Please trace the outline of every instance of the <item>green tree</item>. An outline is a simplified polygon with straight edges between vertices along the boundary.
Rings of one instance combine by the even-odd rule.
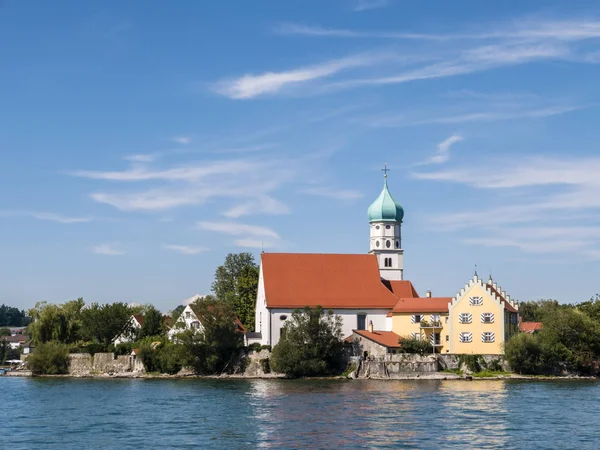
[[[11,334],[10,329],[5,327],[1,327],[3,328],[0,328],[0,337],[3,336],[10,336]]]
[[[68,345],[56,342],[48,342],[37,345],[34,352],[27,358],[27,367],[35,374],[53,375],[56,374],[64,374],[68,373],[69,363],[69,347]]]
[[[433,354],[433,347],[429,341],[425,339],[418,340],[413,338],[400,338],[399,343],[402,345],[400,350],[402,353],[417,354],[422,355],[429,354]]]
[[[577,309],[578,309],[587,315],[592,319],[600,323],[600,297],[597,293],[594,297],[590,298],[590,300],[577,305]]]
[[[231,303],[235,314],[247,329],[254,330],[255,310],[255,305],[258,286],[259,268],[255,262],[254,257],[251,253],[241,253],[237,254],[228,254],[223,265],[219,266],[216,270],[212,289],[217,299],[221,301],[226,301]]]
[[[100,305],[97,303],[93,303],[82,311],[83,333],[83,339],[91,341],[95,341],[104,345],[108,346],[114,337],[123,332],[127,334],[128,330],[125,329],[129,324],[131,313],[130,308],[123,302]]]
[[[340,370],[340,359],[342,348],[342,321],[340,316],[335,316],[331,310],[326,312],[318,305],[316,308],[307,307],[301,310],[295,310],[290,319],[284,326],[283,335],[273,350],[271,358],[271,365],[276,372],[284,373],[291,378],[330,375]]]
[[[33,321],[28,327],[30,335],[36,344],[47,342],[52,340],[64,343],[72,343],[81,339],[82,316],[82,311],[85,304],[82,298],[67,302],[61,305],[51,304],[44,302],[38,302],[28,313]]]
[[[19,327],[29,325],[30,319],[26,314],[24,310],[20,310],[17,308],[2,304],[0,307],[0,326]]]
[[[150,305],[146,308],[142,326],[140,330],[139,338],[143,338],[151,336],[159,336],[163,334],[163,317],[162,313],[153,306]]]
[[[191,306],[203,326],[197,330],[187,330],[177,335],[177,339],[182,345],[187,355],[185,365],[193,368],[196,373],[203,374],[215,374],[222,373],[232,368],[236,358],[238,357],[243,344],[243,337],[236,329],[234,321],[235,314],[229,303],[217,300],[210,295],[194,302]]]
[[[169,312],[169,314],[171,318],[171,323],[174,325],[182,313],[184,311],[185,307],[184,305],[178,305],[176,308]]]
[[[559,355],[553,354],[550,348],[544,348],[539,334],[528,334],[523,333],[512,336],[506,343],[504,347],[505,357],[509,364],[512,370],[520,374],[548,374],[554,372],[557,366]]]

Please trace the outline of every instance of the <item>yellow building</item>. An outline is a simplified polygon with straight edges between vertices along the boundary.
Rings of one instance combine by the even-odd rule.
[[[513,335],[518,333],[518,311],[516,303],[490,278],[487,282],[483,282],[476,274],[465,286],[452,301],[449,307],[449,322],[448,326],[449,346],[446,350],[450,353],[459,354],[502,354],[504,350],[504,342]]]
[[[436,353],[444,353],[448,346],[449,338],[447,332],[449,321],[449,304],[453,299],[449,297],[435,298],[431,297],[428,292],[428,296],[424,298],[401,298],[392,310],[392,330],[402,338],[411,338],[421,340],[428,340],[434,347]]]
[[[518,312],[516,303],[490,279],[487,283],[483,283],[476,274],[454,298],[448,297],[432,298],[429,293],[426,298],[400,298],[392,311],[392,331],[402,338],[427,339],[435,348],[436,353],[471,354],[502,354],[505,340],[518,332]]]

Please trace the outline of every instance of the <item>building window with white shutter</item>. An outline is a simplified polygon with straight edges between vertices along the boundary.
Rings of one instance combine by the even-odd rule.
[[[491,343],[495,342],[495,333],[491,332],[483,332],[481,335],[481,341],[485,343]]]
[[[483,300],[482,297],[470,297],[469,302],[470,305],[473,306],[480,306],[483,304]]]
[[[463,332],[459,333],[459,342],[464,343],[468,343],[472,342],[472,333],[470,332]]]
[[[459,323],[464,324],[468,324],[472,323],[472,314],[470,313],[460,313],[459,316]]]
[[[481,323],[494,323],[494,314],[492,313],[482,313],[481,316]]]

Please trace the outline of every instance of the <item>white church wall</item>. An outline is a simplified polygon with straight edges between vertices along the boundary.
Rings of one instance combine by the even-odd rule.
[[[268,333],[270,322],[270,315],[266,305],[266,298],[264,284],[263,269],[261,264],[259,272],[259,279],[257,291],[257,298],[255,312],[255,332],[261,333],[261,337],[260,341],[261,345],[269,345],[269,333]]]
[[[369,323],[372,320],[374,330],[385,331],[391,331],[391,321],[386,316],[390,310],[372,309],[333,309],[334,314],[342,317],[342,335],[344,338],[353,334],[352,330],[357,329],[358,314],[365,314],[365,328],[368,329]],[[281,336],[281,330],[287,321],[291,319],[293,309],[270,309],[270,315],[271,323],[270,334],[266,328],[263,334],[263,339],[264,345],[270,345],[274,346],[278,343]]]

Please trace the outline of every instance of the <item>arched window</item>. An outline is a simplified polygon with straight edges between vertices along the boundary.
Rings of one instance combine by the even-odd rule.
[[[378,248],[380,244],[379,241],[376,241],[376,245]]]
[[[386,247],[389,248],[390,248],[391,244],[391,243],[388,239],[386,242]]]
[[[396,248],[399,248],[400,246],[400,244],[398,240],[396,242]]]

